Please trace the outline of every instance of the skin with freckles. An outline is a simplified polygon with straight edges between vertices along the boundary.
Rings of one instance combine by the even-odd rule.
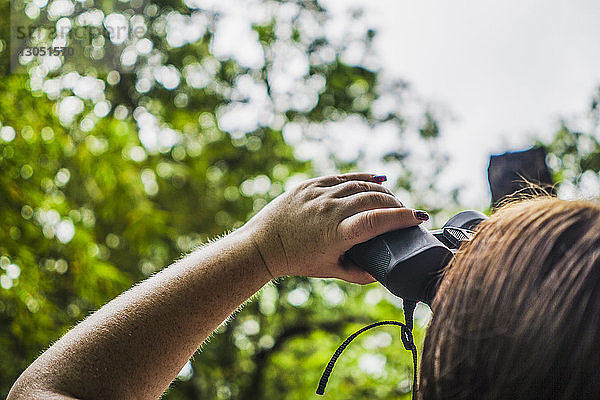
[[[71,330],[30,365],[16,381],[7,399],[153,399],[158,398],[205,339],[243,303],[272,279],[290,275],[343,279],[350,282],[365,284],[375,281],[368,273],[342,263],[342,254],[354,245],[391,230],[417,225],[422,222],[387,189],[380,184],[381,178],[368,173],[355,173],[317,178],[304,182],[272,201],[241,228],[218,240],[199,249],[114,299]]]

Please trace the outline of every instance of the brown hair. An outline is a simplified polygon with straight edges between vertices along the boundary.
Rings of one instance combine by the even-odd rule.
[[[551,399],[591,398],[600,396],[600,205],[592,201],[568,201],[544,197],[503,206],[479,227],[474,239],[462,249],[446,272],[432,306],[433,316],[425,341],[421,366],[420,399]]]

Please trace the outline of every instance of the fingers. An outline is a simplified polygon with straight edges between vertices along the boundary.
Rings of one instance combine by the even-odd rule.
[[[343,272],[339,274],[339,278],[349,282],[363,285],[371,283],[376,282],[376,279],[371,276],[370,274],[365,271],[361,270],[357,268],[354,268]]]
[[[387,193],[377,192],[363,192],[339,199],[344,205],[340,209],[342,218],[346,218],[352,215],[369,210],[388,208],[399,208],[404,206],[399,199],[392,195]]]
[[[416,212],[415,210],[406,208],[380,208],[357,213],[342,220],[338,226],[338,233],[344,241],[347,241],[350,246],[366,241],[376,236],[393,230],[405,228],[418,225],[428,218],[428,214],[422,211]]]
[[[326,176],[314,179],[317,186],[324,187],[333,186],[341,184],[345,182],[352,181],[362,181],[369,182],[380,183],[386,180],[387,178],[383,176],[369,173],[356,172],[354,173],[342,174]]]
[[[343,279],[349,282],[360,284],[366,284],[376,282],[376,279],[367,272],[355,264],[349,259],[344,256],[343,255],[340,259],[341,268],[339,268],[343,272],[338,275],[344,277],[340,279]]]
[[[347,197],[353,195],[357,193],[366,192],[377,192],[386,193],[392,195],[392,192],[387,188],[379,183],[370,182],[366,181],[358,181],[354,180],[352,181],[348,181],[337,185],[331,188],[331,193],[332,197],[336,198],[340,198]]]
[[[354,265],[345,265],[343,266],[339,266],[326,277],[332,277],[340,279],[352,283],[360,284],[362,285],[371,283],[376,282],[376,279],[372,277],[369,273],[358,267]]]

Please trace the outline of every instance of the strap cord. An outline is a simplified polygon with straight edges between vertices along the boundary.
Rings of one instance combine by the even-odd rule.
[[[323,395],[330,376],[336,361],[349,344],[357,337],[365,331],[384,325],[393,325],[401,327],[401,339],[405,349],[411,351],[413,358],[413,375],[412,396],[413,400],[416,399],[417,385],[417,351],[412,333],[413,321],[413,313],[417,302],[408,301],[404,301],[404,310],[406,325],[397,321],[382,321],[371,324],[360,329],[347,338],[337,349],[327,365],[320,379],[318,387],[316,391],[317,395]]]

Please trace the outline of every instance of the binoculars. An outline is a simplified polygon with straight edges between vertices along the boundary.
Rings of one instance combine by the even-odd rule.
[[[481,212],[469,210],[458,213],[448,220],[441,229],[429,231],[420,226],[410,227],[389,232],[378,236],[368,241],[356,245],[346,252],[345,256],[355,264],[369,273],[393,294],[405,300],[416,302],[420,301],[430,305],[437,291],[443,269],[447,265],[462,243],[470,240],[477,225],[488,217]]]

